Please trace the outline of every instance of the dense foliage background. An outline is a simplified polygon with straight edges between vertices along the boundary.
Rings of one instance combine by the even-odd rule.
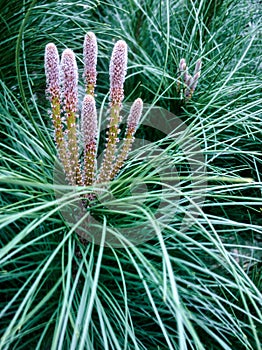
[[[261,273],[262,243],[261,156],[261,4],[255,0],[140,1],[132,0],[11,1],[0,0],[1,75],[0,118],[0,184],[1,188],[0,233],[0,349],[233,349],[261,349],[262,318]],[[155,220],[150,207],[137,204],[137,221],[147,219],[147,223],[156,234],[155,238],[135,247],[123,239],[123,248],[117,249],[79,242],[75,227],[69,227],[59,210],[75,198],[69,191],[59,200],[54,196],[53,171],[56,156],[46,98],[43,58],[45,45],[53,41],[61,51],[68,46],[76,52],[81,76],[83,39],[86,32],[92,30],[97,35],[99,48],[97,105],[107,102],[109,59],[114,42],[121,37],[129,46],[128,74],[125,86],[126,102],[141,96],[145,103],[161,106],[185,121],[191,133],[201,146],[207,173],[198,179],[200,186],[192,183],[186,157],[178,149],[179,142],[170,135],[164,140],[153,140],[148,147],[148,152],[157,144],[170,149],[169,163],[176,166],[181,177],[176,188],[159,191],[164,185],[156,176],[166,168],[160,157],[155,159],[153,169],[144,170],[147,159],[137,163],[140,149],[134,151],[124,170],[114,182],[117,189],[126,186],[126,178],[132,178],[148,184],[153,204],[164,198],[168,201],[170,191],[180,190],[180,201],[170,201],[166,207],[167,213],[174,213],[173,221]],[[203,67],[198,88],[191,101],[184,105],[176,91],[178,63],[184,56],[192,70],[197,58],[202,58]],[[116,213],[108,213],[103,205],[94,209],[99,215],[102,234],[109,226],[117,232],[114,214],[120,226],[132,198],[120,193],[118,199],[123,209]],[[199,213],[187,231],[179,230],[186,212],[194,209]],[[205,199],[200,205],[194,201],[200,196]],[[80,96],[84,87],[80,81]]]

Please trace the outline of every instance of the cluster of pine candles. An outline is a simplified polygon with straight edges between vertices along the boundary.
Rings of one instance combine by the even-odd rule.
[[[127,44],[122,40],[117,41],[114,47],[110,63],[110,112],[106,147],[101,166],[98,172],[96,163],[98,130],[96,105],[94,95],[97,76],[96,66],[97,62],[97,42],[95,34],[90,32],[85,35],[83,55],[84,59],[84,74],[86,94],[82,104],[81,119],[79,124],[77,111],[78,101],[78,69],[74,52],[70,49],[64,49],[60,62],[57,48],[52,42],[47,45],[45,51],[45,70],[47,81],[47,94],[51,104],[51,117],[53,122],[56,148],[68,182],[71,185],[85,186],[107,182],[116,176],[127,158],[133,142],[135,133],[142,113],[143,103],[140,98],[136,99],[132,105],[129,113],[123,145],[116,156],[117,150],[119,127],[121,120],[120,112],[124,94],[124,84],[127,68]],[[84,162],[80,164],[80,140],[78,136],[82,138],[83,142]],[[78,129],[80,123],[81,133]]]
[[[110,62],[109,72],[110,78],[110,111],[106,146],[102,162],[99,171],[96,162],[98,129],[96,105],[94,96],[97,77],[97,40],[94,33],[89,32],[85,35],[83,53],[85,89],[86,94],[83,100],[80,121],[78,121],[78,69],[74,52],[70,49],[64,49],[60,62],[57,47],[52,43],[46,44],[45,55],[45,69],[47,84],[47,94],[51,104],[51,116],[54,128],[55,142],[59,158],[63,168],[68,184],[83,186],[105,183],[116,177],[125,162],[134,141],[134,135],[139,123],[143,107],[143,103],[140,98],[136,99],[131,106],[122,147],[118,150],[119,135],[121,118],[120,114],[124,93],[124,84],[127,68],[127,54],[128,48],[126,42],[122,40],[117,41],[114,46]],[[201,61],[197,61],[193,78],[188,73],[185,60],[181,58],[179,69],[178,90],[186,100],[192,97],[200,75]],[[83,144],[83,165],[80,161],[80,142],[82,138]]]

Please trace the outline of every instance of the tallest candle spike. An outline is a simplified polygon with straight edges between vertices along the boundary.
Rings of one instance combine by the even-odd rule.
[[[97,73],[96,69],[97,61],[97,42],[95,34],[93,32],[89,32],[85,35],[83,51],[84,69],[84,78],[86,85],[86,94],[88,94],[94,96],[94,91],[96,83]]]

